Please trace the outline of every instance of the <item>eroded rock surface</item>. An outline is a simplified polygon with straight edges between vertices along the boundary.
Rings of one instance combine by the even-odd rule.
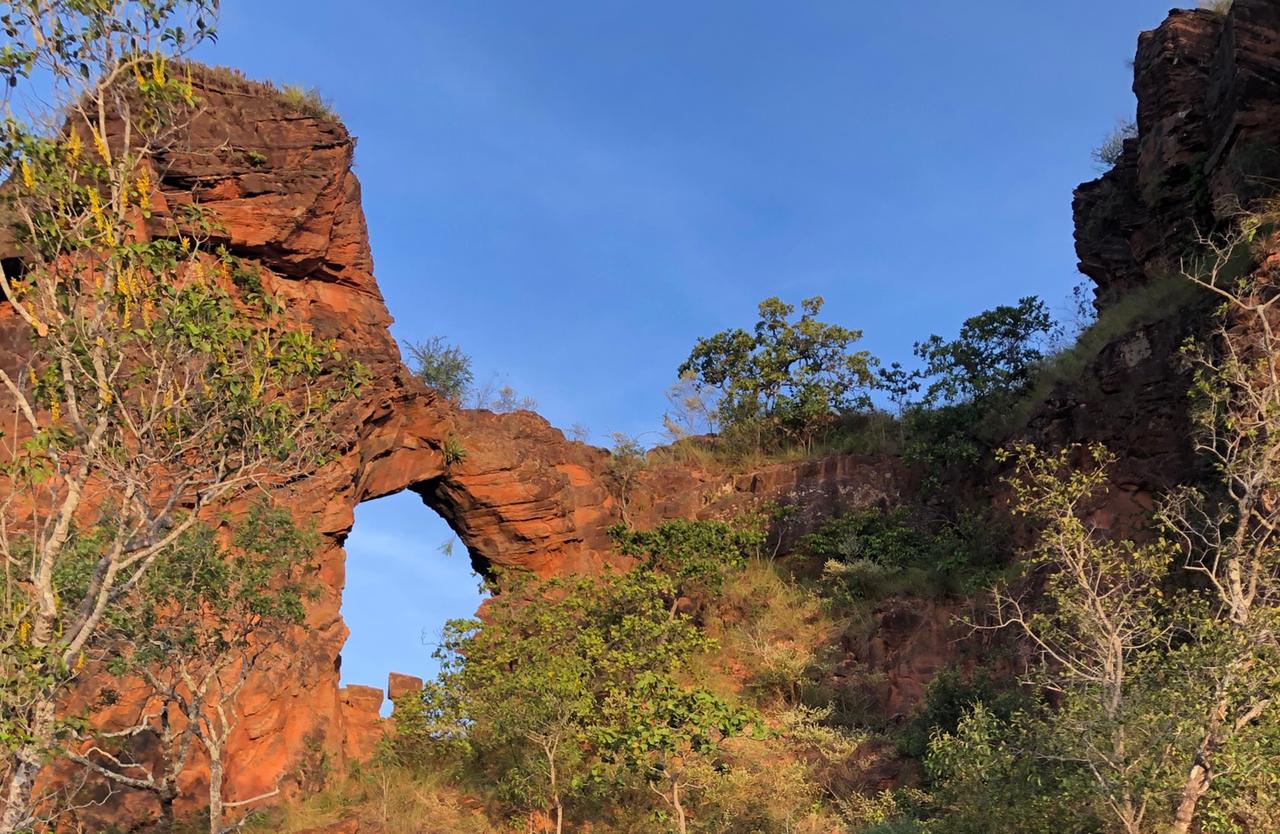
[[[609,453],[569,440],[535,414],[459,411],[420,385],[404,368],[376,282],[352,159],[355,143],[339,122],[302,111],[268,89],[220,72],[200,73],[203,104],[180,148],[158,161],[152,233],[161,234],[177,205],[196,200],[220,220],[219,242],[261,271],[266,286],[287,300],[290,314],[368,366],[373,380],[341,416],[342,438],[337,460],[292,487],[284,499],[300,521],[314,522],[326,543],[319,557],[321,593],[287,643],[288,661],[263,671],[243,693],[244,719],[230,749],[229,800],[309,786],[310,762],[322,753],[333,768],[367,755],[377,734],[381,691],[338,686],[341,649],[348,633],[339,613],[344,577],[344,544],[358,502],[409,489],[457,531],[478,568],[519,567],[544,575],[595,570],[614,557],[605,530],[620,517],[606,474]],[[1162,28],[1141,36],[1136,67],[1139,137],[1127,143],[1116,169],[1077,190],[1075,207],[1080,268],[1096,282],[1104,312],[1166,275],[1200,230],[1227,219],[1229,199],[1246,200],[1257,193],[1261,177],[1280,173],[1280,6],[1266,0],[1236,0],[1230,16],[1175,11]],[[1031,428],[1049,442],[1104,440],[1121,456],[1115,499],[1103,510],[1117,529],[1149,509],[1152,497],[1193,470],[1184,408],[1186,384],[1173,363],[1177,347],[1196,319],[1184,304],[1147,318],[1109,342],[1078,377],[1059,386]],[[907,473],[892,460],[839,455],[730,476],[675,462],[646,472],[629,508],[641,527],[675,517],[727,517],[769,500],[798,501],[807,509],[786,534],[801,535],[820,517],[842,507],[895,503]],[[908,711],[938,667],[956,662],[955,635],[946,610],[884,610],[867,639],[848,648],[851,659],[885,675],[884,710]],[[15,364],[26,350],[0,307],[0,362]],[[204,778],[198,765],[185,786],[196,803]],[[461,445],[464,458],[447,463],[444,448]]]
[[[303,109],[268,88],[219,70],[200,70],[196,75],[202,105],[175,148],[156,159],[149,235],[168,234],[183,204],[197,203],[215,223],[214,240],[259,273],[265,288],[285,301],[289,316],[324,338],[336,338],[343,352],[368,367],[372,380],[337,417],[341,432],[335,461],[290,487],[279,499],[303,523],[314,524],[322,537],[316,598],[309,600],[305,625],[289,634],[283,660],[258,672],[241,694],[242,720],[229,746],[227,800],[316,787],[317,773],[370,755],[380,733],[383,692],[367,687],[339,687],[340,653],[348,632],[339,612],[344,579],[344,543],[358,502],[409,489],[457,531],[478,569],[519,568],[541,575],[595,571],[614,556],[605,530],[620,517],[604,476],[609,453],[572,441],[535,414],[456,410],[409,375],[388,329],[391,318],[375,282],[358,181],[351,169],[356,143],[338,121]],[[895,492],[894,467],[875,460],[842,457],[778,467],[747,477],[729,477],[674,463],[647,473],[634,498],[636,523],[651,524],[670,517],[732,515],[764,500],[805,492],[815,508],[855,494],[862,500],[888,500]],[[0,362],[17,367],[28,349],[8,311],[0,309]],[[95,718],[109,728],[132,722],[143,705],[141,691],[123,690],[121,700]],[[104,819],[147,818],[147,796],[122,796],[100,810]],[[208,770],[197,761],[183,782],[188,806],[199,804]],[[465,448],[465,457],[446,461],[446,445]]]

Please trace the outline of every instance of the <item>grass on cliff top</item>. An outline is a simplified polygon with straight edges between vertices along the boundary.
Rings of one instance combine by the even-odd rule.
[[[880,410],[843,415],[835,420],[829,430],[809,447],[789,442],[763,449],[743,445],[737,446],[723,436],[695,436],[679,438],[668,445],[658,447],[649,452],[648,461],[652,467],[672,462],[677,465],[698,465],[709,471],[727,474],[741,474],[771,465],[820,458],[837,454],[874,455],[892,455],[901,450],[901,423],[893,414]]]
[[[1006,429],[1011,432],[1023,428],[1036,412],[1053,394],[1060,385],[1081,379],[1087,369],[1107,346],[1123,336],[1135,334],[1138,330],[1178,311],[1205,295],[1196,285],[1182,276],[1168,276],[1153,281],[1133,291],[1102,311],[1097,320],[1081,333],[1073,345],[1045,359],[1030,389],[1003,419]]]
[[[315,88],[306,88],[296,85],[281,85],[269,80],[263,81],[251,79],[237,68],[205,65],[192,62],[184,65],[190,68],[195,79],[220,85],[234,92],[273,98],[283,103],[298,114],[329,121],[341,121],[331,104]]]

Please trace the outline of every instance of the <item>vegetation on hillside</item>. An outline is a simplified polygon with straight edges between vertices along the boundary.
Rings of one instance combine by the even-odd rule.
[[[1048,356],[1049,317],[1034,298],[972,317],[955,340],[933,338],[919,344],[920,370],[881,369],[898,396],[903,445],[956,439],[937,426],[954,419],[965,440],[1001,460],[1023,544],[1017,559],[1001,525],[970,503],[930,490],[898,508],[854,508],[826,520],[782,554],[764,534],[777,510],[736,522],[681,521],[642,531],[620,524],[613,532],[619,553],[636,561],[631,572],[534,587],[514,579],[482,623],[459,624],[444,643],[447,669],[419,700],[398,705],[404,720],[376,762],[352,775],[337,794],[350,798],[345,813],[368,813],[371,788],[387,778],[474,803],[459,831],[571,830],[589,823],[597,831],[981,834],[998,831],[1110,834],[1256,832],[1275,828],[1280,722],[1272,703],[1280,685],[1280,578],[1272,472],[1280,402],[1267,318],[1276,290],[1265,282],[1240,284],[1242,253],[1274,235],[1272,212],[1252,214],[1187,264],[1185,281],[1221,299],[1220,328],[1182,352],[1194,379],[1196,442],[1216,477],[1167,494],[1149,520],[1154,536],[1130,542],[1091,522],[1109,483],[1110,452],[1100,447],[1053,449],[1001,444],[993,425],[1042,387],[1040,376],[1074,353],[1097,352],[1099,335],[1137,320],[1129,311],[1094,323],[1073,349]],[[878,703],[885,684],[874,664],[850,663],[848,647],[868,638],[874,615],[898,606],[954,606],[993,641],[985,659],[937,674],[914,712],[888,718]],[[717,412],[724,422],[792,419],[792,405],[772,417],[768,406],[792,396],[757,394],[756,405]],[[946,483],[987,474],[936,456],[920,459]],[[897,788],[877,789],[872,772],[895,767]],[[1159,289],[1164,304],[1180,305],[1187,296]],[[901,768],[913,757],[924,766],[917,779]],[[291,830],[287,814],[267,824]]]
[[[289,318],[260,275],[215,242],[225,237],[197,202],[177,208],[169,227],[142,234],[159,178],[156,161],[175,151],[177,138],[200,103],[188,69],[177,59],[214,34],[216,1],[137,0],[127,3],[7,2],[0,23],[8,39],[0,59],[9,96],[23,99],[0,123],[4,216],[21,256],[6,260],[0,291],[13,318],[12,338],[26,341],[25,360],[0,372],[10,416],[0,449],[0,764],[0,833],[45,830],[91,797],[40,794],[39,771],[50,763],[99,762],[105,750],[84,756],[87,708],[66,708],[75,685],[119,657],[116,637],[131,611],[152,611],[151,637],[169,639],[181,613],[163,571],[199,545],[201,530],[254,488],[265,494],[328,458],[330,417],[362,384],[365,371]],[[166,684],[190,717],[201,713],[203,694],[186,684]],[[161,657],[133,656],[137,673],[178,662],[177,643]],[[197,739],[216,758],[219,741],[206,732]],[[215,813],[211,834],[224,828]]]
[[[140,236],[160,158],[199,102],[180,57],[212,34],[216,1],[10,2],[0,72],[15,90],[49,82],[57,105],[40,124],[6,116],[0,131],[4,202],[25,255],[0,273],[0,288],[31,348],[19,374],[0,372],[14,414],[0,445],[0,834],[69,831],[96,798],[74,779],[43,795],[37,775],[47,764],[155,796],[162,830],[182,830],[174,810],[185,770],[198,757],[209,764],[200,829],[294,832],[354,815],[381,831],[731,834],[1253,834],[1280,828],[1280,380],[1272,271],[1243,277],[1276,248],[1280,204],[1265,204],[1202,244],[1178,276],[1152,283],[1106,311],[1068,348],[1053,350],[1054,325],[1042,301],[1030,297],[967,318],[953,340],[934,335],[914,345],[914,369],[855,350],[861,331],[821,321],[822,298],[763,301],[751,330],[733,328],[699,340],[679,370],[669,430],[726,465],[857,445],[898,454],[919,473],[920,491],[881,506],[847,506],[784,546],[779,523],[803,508],[767,506],[736,520],[681,520],[637,530],[630,500],[651,458],[636,439],[619,434],[602,473],[622,518],[609,532],[621,569],[566,579],[505,573],[479,619],[449,622],[437,650],[442,670],[421,692],[403,696],[377,753],[310,797],[239,817],[280,790],[225,802],[226,745],[240,723],[240,692],[303,621],[318,539],[272,502],[271,490],[331,458],[328,417],[364,383],[364,370],[289,320],[265,278],[221,246],[216,222],[194,204],[163,234]],[[1219,304],[1207,333],[1184,344],[1193,442],[1206,476],[1160,495],[1143,529],[1124,539],[1099,520],[1116,459],[1101,445],[1044,449],[1010,436],[1053,387],[1075,376],[1117,335],[1186,305],[1192,292]],[[910,610],[953,613],[988,643],[953,669],[908,670],[932,680],[914,708],[888,716],[901,661],[881,626]],[[504,412],[534,405],[510,388],[476,383],[469,356],[440,337],[408,346],[419,380],[451,401]],[[278,94],[299,113],[331,118],[319,96],[291,88]],[[90,717],[125,700],[139,707],[122,725],[96,726]],[[1125,126],[1096,153],[1111,165],[1131,132]],[[106,681],[86,707],[71,696],[89,676]],[[463,463],[468,450],[453,436],[443,446],[446,465]],[[997,476],[1012,519],[996,514],[988,491]],[[137,128],[109,136],[107,113],[124,113]]]

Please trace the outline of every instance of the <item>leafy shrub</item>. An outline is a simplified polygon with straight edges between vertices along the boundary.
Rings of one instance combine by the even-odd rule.
[[[703,601],[720,590],[728,573],[742,567],[749,555],[758,552],[764,541],[763,533],[724,522],[711,520],[690,521],[682,519],[664,523],[650,530],[640,531],[618,524],[607,531],[624,555],[639,557],[651,569],[671,578],[680,596],[693,597]]]
[[[435,390],[452,402],[459,404],[474,382],[471,358],[456,345],[449,344],[443,336],[433,336],[422,342],[406,342],[405,346],[413,362],[413,374],[426,386]]]
[[[851,561],[841,561],[832,559],[825,562],[822,572],[822,579],[829,595],[837,599],[852,602],[859,600],[880,598],[891,594],[904,584],[897,581],[902,572],[901,567],[883,564],[866,559],[855,559]]]
[[[1015,712],[1029,705],[1029,698],[1010,680],[999,680],[984,672],[966,675],[956,670],[943,670],[937,674],[927,687],[924,702],[899,737],[899,745],[903,752],[915,758],[922,758],[927,754],[930,739],[938,733],[955,733],[962,719],[979,704],[983,704],[997,720],[1008,721]]]
[[[999,529],[993,528],[985,514],[962,510],[954,521],[926,523],[903,507],[887,511],[869,508],[829,518],[800,542],[800,552],[808,558],[825,562],[822,573],[826,593],[849,600],[874,598],[902,591],[926,592],[931,586],[938,590],[969,590],[984,583],[1001,561]]]

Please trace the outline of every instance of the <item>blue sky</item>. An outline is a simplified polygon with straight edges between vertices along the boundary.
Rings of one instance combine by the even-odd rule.
[[[1079,278],[1072,246],[1071,189],[1096,174],[1089,150],[1134,108],[1129,65],[1138,31],[1160,24],[1169,1],[1115,0],[949,2],[574,0],[374,0],[224,0],[220,42],[203,57],[258,77],[320,89],[360,140],[357,155],[378,278],[402,340],[443,334],[470,353],[481,376],[497,374],[536,401],[555,425],[585,424],[601,444],[612,430],[639,434],[659,429],[665,391],[697,336],[750,323],[761,298],[825,296],[826,319],[865,330],[863,346],[886,360],[909,358],[912,343],[933,333],[953,334],[964,317],[1032,293],[1061,307]],[[433,665],[419,635],[474,609],[477,598],[464,553],[439,554],[449,530],[410,494],[361,506],[351,539],[344,613],[353,635],[344,653],[344,680],[379,685],[389,670],[429,673]]]

